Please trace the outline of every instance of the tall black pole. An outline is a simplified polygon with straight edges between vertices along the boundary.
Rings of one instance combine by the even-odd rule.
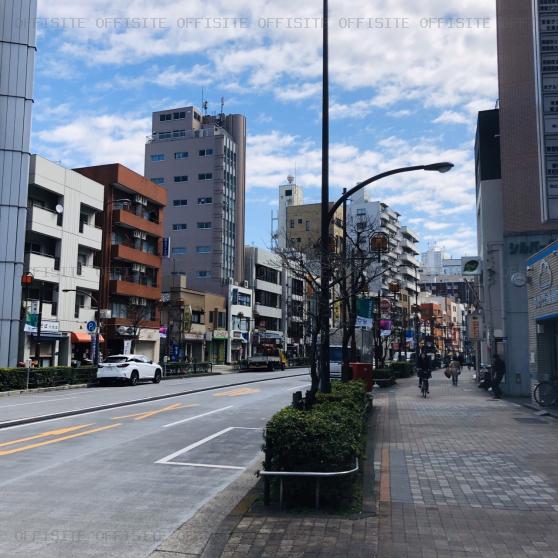
[[[320,359],[320,391],[327,393],[331,391],[329,359],[329,286],[330,280],[329,253],[329,85],[328,34],[328,0],[323,0],[323,79],[322,102],[322,186],[321,209],[321,282],[320,305],[321,344]]]

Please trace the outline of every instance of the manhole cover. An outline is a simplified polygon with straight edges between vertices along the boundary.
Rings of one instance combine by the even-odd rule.
[[[543,420],[539,418],[531,417],[514,417],[514,421],[515,420],[519,422],[530,423],[534,423],[547,424],[547,421]]]

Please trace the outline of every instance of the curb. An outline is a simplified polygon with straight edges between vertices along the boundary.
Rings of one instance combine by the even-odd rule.
[[[189,390],[168,394],[139,399],[120,402],[111,404],[72,410],[63,412],[24,418],[11,421],[0,422],[0,429],[16,426],[72,416],[76,416],[93,412],[129,406],[188,395],[243,385],[258,383],[280,379],[307,376],[307,373],[270,378],[246,381],[226,384],[219,386]]]

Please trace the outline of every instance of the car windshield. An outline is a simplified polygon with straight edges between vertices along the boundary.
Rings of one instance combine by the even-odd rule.
[[[127,357],[123,356],[110,356],[106,358],[104,362],[107,363],[121,363],[126,361],[127,359]]]

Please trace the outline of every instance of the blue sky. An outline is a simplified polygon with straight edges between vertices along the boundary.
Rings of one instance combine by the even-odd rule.
[[[248,119],[247,186],[247,243],[269,246],[270,215],[277,207],[277,187],[296,166],[297,182],[305,188],[305,202],[318,201],[320,188],[321,31],[319,19],[322,2],[234,0],[225,1],[177,0],[90,0],[79,8],[69,0],[39,0],[38,44],[32,150],[70,167],[119,161],[142,173],[145,138],[151,131],[151,111],[201,103],[202,87],[211,113],[219,110],[221,97],[225,98],[225,112],[244,113]],[[435,242],[456,257],[476,251],[473,147],[477,111],[494,107],[497,96],[494,6],[485,0],[425,0],[419,4],[401,0],[355,0],[350,6],[331,0],[331,196],[378,172],[399,166],[450,160],[457,166],[450,174],[416,173],[378,183],[370,196],[386,202],[403,215],[401,220],[420,234],[423,249]]]

